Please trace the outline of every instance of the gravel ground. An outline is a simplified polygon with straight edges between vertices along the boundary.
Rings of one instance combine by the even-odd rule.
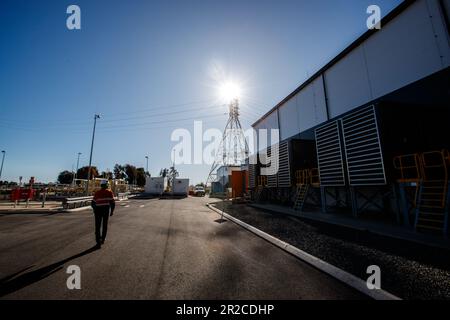
[[[378,265],[381,269],[381,284],[382,288],[404,299],[441,299],[450,300],[450,252],[445,250],[426,247],[408,242],[375,235],[370,233],[313,222],[306,222],[294,217],[270,213],[248,206],[221,202],[216,206],[221,210],[223,205],[227,213],[307,252],[363,279],[367,279],[366,268],[371,265]]]

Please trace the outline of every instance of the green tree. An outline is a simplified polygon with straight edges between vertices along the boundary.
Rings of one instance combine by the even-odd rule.
[[[113,173],[109,171],[102,171],[101,175],[100,175],[101,177],[109,180],[113,178]]]
[[[164,168],[160,170],[160,177],[167,177],[169,172],[170,171],[166,168]]]
[[[61,172],[60,172],[57,179],[60,184],[71,184],[73,180],[74,176],[73,172],[71,172],[66,170]]]
[[[170,167],[169,175],[173,178],[175,178],[179,176],[179,172],[177,171],[175,167]]]
[[[145,169],[143,168],[137,168],[137,173],[136,182],[138,186],[145,186],[146,180]]]
[[[137,168],[134,166],[130,164],[126,164],[124,167],[124,169],[126,176],[126,180],[127,180],[129,184],[136,184],[137,174]]]
[[[113,171],[115,179],[124,179],[126,176],[125,170],[123,165],[115,164]]]
[[[84,166],[86,167],[79,168],[77,172],[77,179],[88,179],[88,171],[89,167],[88,166]],[[99,174],[97,168],[98,167],[92,166],[91,169],[91,179],[92,179],[99,176]]]

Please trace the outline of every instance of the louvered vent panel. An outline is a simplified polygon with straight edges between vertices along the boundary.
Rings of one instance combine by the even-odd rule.
[[[345,186],[344,168],[338,121],[334,121],[323,126],[315,130],[318,162],[319,171],[321,186]]]
[[[386,180],[382,154],[375,110],[375,106],[370,106],[342,118],[342,124],[349,182],[351,186],[386,185]]]
[[[290,187],[291,185],[290,163],[289,152],[289,142],[282,142],[281,144],[280,142],[279,153],[279,161],[278,182],[278,187]]]
[[[267,176],[267,187],[270,188],[277,188],[277,174],[273,174],[275,175],[271,175]],[[268,160],[272,161],[272,154],[275,156],[279,156],[276,153],[276,147],[269,147],[267,150],[267,154]],[[270,163],[266,166],[269,167],[271,166],[271,163]]]
[[[256,156],[251,156],[249,159],[249,181],[249,187],[250,189],[254,189],[256,186],[256,164],[255,166],[256,161],[255,160]]]

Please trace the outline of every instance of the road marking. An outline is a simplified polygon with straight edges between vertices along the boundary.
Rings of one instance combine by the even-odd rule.
[[[145,207],[145,205],[140,205],[140,209],[141,208]]]
[[[333,277],[376,300],[401,300],[400,298],[382,289],[376,290],[370,290],[368,289],[365,281],[341,269],[305,252],[300,249],[285,242],[262,231],[214,207],[208,202],[207,207],[219,214],[223,214],[224,217],[271,243],[289,253]]]
[[[128,208],[130,207],[130,205],[126,205],[123,207]]]

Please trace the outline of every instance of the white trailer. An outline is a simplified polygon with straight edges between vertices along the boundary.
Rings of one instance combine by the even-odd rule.
[[[152,195],[162,195],[166,189],[167,187],[167,178],[161,177],[146,177],[145,193]]]
[[[188,196],[189,188],[189,179],[174,179],[173,188],[172,186],[173,195],[180,196]]]

